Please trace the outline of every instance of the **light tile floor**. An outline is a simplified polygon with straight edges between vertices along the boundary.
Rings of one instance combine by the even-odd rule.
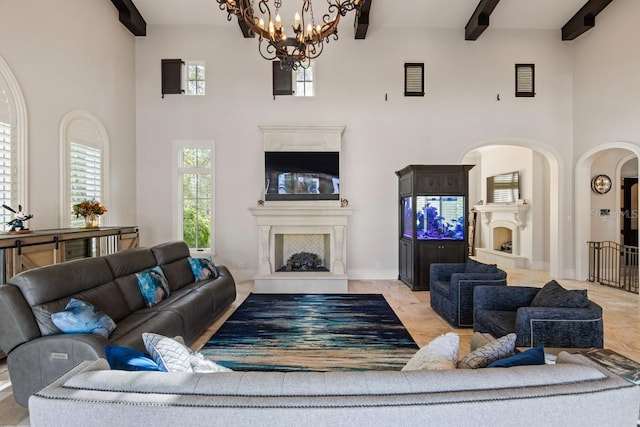
[[[422,346],[441,334],[452,331],[460,334],[460,358],[468,352],[473,329],[457,329],[452,327],[430,309],[429,292],[413,292],[406,286],[397,280],[359,280],[349,282],[349,293],[382,293],[417,343]],[[589,297],[604,308],[605,347],[610,348],[636,361],[640,361],[640,296],[623,291],[587,282],[568,280],[559,280],[560,284],[569,289],[587,289]],[[29,425],[28,411],[15,403],[12,396],[6,362],[2,361],[0,365],[0,426]],[[253,281],[237,283],[238,297],[235,303],[216,321],[211,325],[193,345],[193,349],[199,349],[240,304],[253,289]],[[512,269],[505,269],[508,273],[508,285],[524,285],[543,286],[550,278],[547,271],[539,271]]]

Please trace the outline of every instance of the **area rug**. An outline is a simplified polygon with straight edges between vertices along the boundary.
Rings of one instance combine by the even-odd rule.
[[[388,370],[400,370],[419,348],[382,295],[378,294],[251,294],[200,350],[206,357],[234,370],[245,371],[301,371]]]

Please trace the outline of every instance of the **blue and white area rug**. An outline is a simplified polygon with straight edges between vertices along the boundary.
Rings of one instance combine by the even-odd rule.
[[[298,371],[302,370],[319,371],[359,370],[400,370],[419,348],[382,295],[376,294],[251,294],[200,350],[206,357],[234,370],[245,371]]]

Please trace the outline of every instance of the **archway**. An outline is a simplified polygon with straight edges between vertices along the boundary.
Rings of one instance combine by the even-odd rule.
[[[565,216],[565,206],[561,201],[566,199],[567,186],[560,184],[560,177],[564,175],[560,153],[554,148],[538,141],[519,138],[501,138],[479,142],[470,146],[466,152],[460,157],[459,162],[464,162],[464,158],[484,147],[497,146],[511,146],[527,148],[542,155],[548,164],[549,170],[548,196],[549,210],[549,272],[552,277],[564,278],[565,266],[565,244],[567,237],[561,228],[562,220]]]
[[[627,161],[633,157],[640,158],[640,146],[627,142],[609,142],[590,149],[577,160],[575,170],[575,244],[574,248],[576,269],[576,279],[585,281],[588,276],[588,247],[586,243],[591,239],[591,220],[593,216],[591,198],[591,185],[592,165],[597,156],[610,150],[619,149],[630,151],[630,155],[625,156],[618,163],[615,169],[616,170],[614,188],[620,181],[620,170],[622,161]],[[616,213],[619,212],[619,200],[616,206]]]

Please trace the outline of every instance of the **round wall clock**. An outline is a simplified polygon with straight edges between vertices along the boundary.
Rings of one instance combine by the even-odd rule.
[[[611,179],[607,175],[601,174],[595,176],[592,180],[591,184],[592,190],[596,193],[601,194],[605,194],[611,189],[612,183]]]

